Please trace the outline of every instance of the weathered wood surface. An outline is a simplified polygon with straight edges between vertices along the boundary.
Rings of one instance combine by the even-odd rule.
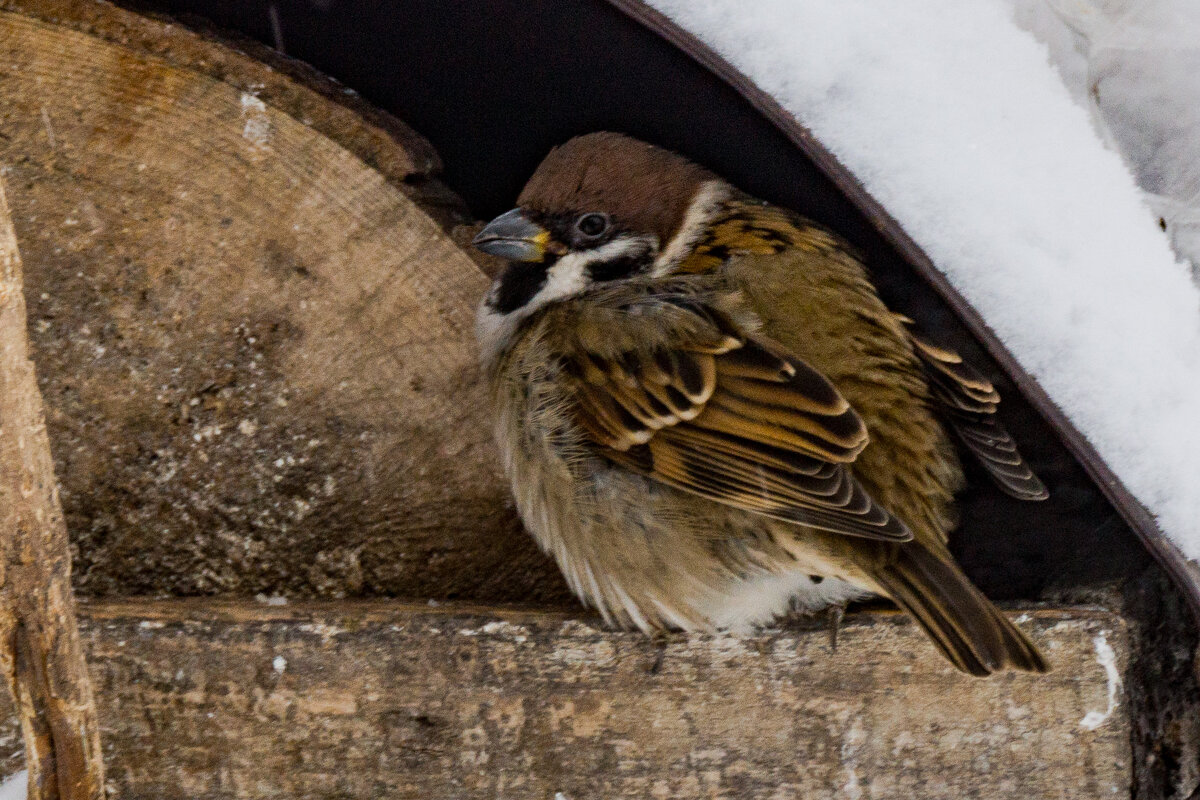
[[[34,365],[29,359],[22,261],[17,246],[3,183],[0,179],[0,673],[17,710],[25,749],[31,800],[96,800],[104,795],[104,776],[94,701],[75,618],[70,554]]]
[[[745,638],[696,636],[674,638],[661,649],[643,635],[602,632],[595,621],[548,613],[374,602],[278,606],[184,600],[163,602],[113,601],[82,605],[81,620],[100,705],[110,782],[120,798],[212,800],[219,798],[557,798],[769,798],[1095,798],[1128,796],[1131,777],[1129,722],[1118,678],[1127,663],[1127,635],[1121,619],[1102,611],[1032,610],[1023,624],[1054,664],[1050,675],[1005,674],[985,681],[968,678],[947,667],[915,626],[893,613],[848,616],[835,653],[824,629],[787,628]]]
[[[475,361],[473,310],[488,281],[451,238],[455,200],[435,179],[436,155],[418,135],[294,63],[263,55],[271,64],[172,25],[87,0],[0,1],[0,164],[7,174],[16,230],[28,264],[29,327],[77,569],[76,590],[89,595],[256,593],[335,597],[367,594],[537,601],[565,598],[562,579],[520,530],[493,456]]]

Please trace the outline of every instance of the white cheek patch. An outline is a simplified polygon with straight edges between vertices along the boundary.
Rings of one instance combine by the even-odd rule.
[[[588,265],[644,254],[648,257],[654,252],[654,242],[651,237],[629,236],[616,239],[595,249],[570,253],[560,258],[549,270],[547,281],[522,310],[527,313],[551,302],[578,294],[592,284]]]
[[[530,310],[541,307],[550,302],[580,293],[586,287],[588,280],[587,264],[592,260],[589,253],[571,253],[562,257],[550,268],[546,282],[525,306]]]
[[[632,256],[651,259],[656,250],[656,239],[651,236],[624,236],[592,250],[568,253],[557,260],[547,272],[546,280],[539,290],[522,305],[505,315],[495,308],[497,284],[493,286],[477,311],[476,330],[481,347],[482,362],[489,365],[506,346],[522,320],[548,304],[580,294],[594,283],[590,274],[589,265],[599,262],[606,262]]]
[[[660,277],[670,274],[675,268],[693,249],[698,242],[713,215],[727,198],[729,193],[727,185],[720,181],[711,180],[701,185],[692,199],[679,230],[655,260],[652,277]]]

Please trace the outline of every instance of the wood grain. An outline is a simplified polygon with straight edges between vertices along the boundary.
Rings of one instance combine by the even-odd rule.
[[[835,653],[821,627],[772,630],[746,638],[698,635],[673,638],[660,649],[645,636],[601,631],[596,620],[543,612],[374,602],[271,605],[196,600],[95,602],[82,607],[82,624],[101,705],[110,781],[122,798],[556,798],[852,798],[1087,798],[1128,796],[1132,770],[1125,696],[1098,658],[1110,646],[1117,677],[1127,667],[1127,633],[1115,615],[1081,608],[1029,611],[1021,622],[1054,663],[1050,675],[1005,674],[986,680],[969,679],[945,665],[917,628],[899,615],[886,612],[848,616]]]
[[[274,66],[185,30],[96,2],[5,3],[0,15],[0,162],[8,172],[16,231],[29,265],[30,335],[78,568],[76,587],[86,595],[256,593],[333,597],[361,595],[559,601],[567,596],[557,572],[520,530],[493,455],[475,357],[473,310],[488,281],[451,237],[462,210],[436,181],[437,158],[419,136],[358,101],[334,101],[335,88],[278,57]]]
[[[76,624],[67,533],[60,504],[40,393],[27,345],[23,271],[4,188],[0,180],[0,669],[16,708],[25,748],[30,800],[97,800],[104,796],[104,774],[94,700]]]

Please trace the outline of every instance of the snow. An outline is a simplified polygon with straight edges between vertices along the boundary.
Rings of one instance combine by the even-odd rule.
[[[1088,109],[1098,133],[1112,148],[1120,152],[1137,179],[1153,211],[1162,219],[1176,253],[1190,261],[1194,278],[1200,279],[1200,4],[1192,0],[1007,0],[1017,24],[1046,45],[1051,59],[1076,102]]]
[[[1196,420],[1200,390],[1200,293],[1173,252],[1120,156],[1104,146],[1085,109],[1073,101],[1042,45],[1013,22],[1010,0],[909,0],[903,4],[882,0],[768,0],[749,6],[738,0],[650,0],[658,8],[713,47],[810,128],[907,230],[1097,449],[1119,478],[1158,518],[1160,525],[1192,559],[1200,555],[1200,424]]]
[[[1096,653],[1096,661],[1105,672],[1107,692],[1107,702],[1105,711],[1088,711],[1079,723],[1084,730],[1093,731],[1103,725],[1112,715],[1117,708],[1119,693],[1122,683],[1115,653],[1103,632],[1093,638],[1093,643]]]
[[[0,800],[24,800],[27,792],[27,784],[28,774],[26,770],[21,770],[4,780],[0,787]]]

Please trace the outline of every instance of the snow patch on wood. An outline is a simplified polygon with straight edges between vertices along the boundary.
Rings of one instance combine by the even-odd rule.
[[[252,156],[262,157],[269,151],[272,134],[272,126],[266,104],[258,97],[248,92],[243,92],[240,99],[243,123],[242,136],[250,146]]]
[[[1094,637],[1093,642],[1096,653],[1096,661],[1105,671],[1107,682],[1107,706],[1104,712],[1094,711],[1089,711],[1080,722],[1080,726],[1087,731],[1096,730],[1108,720],[1116,709],[1118,702],[1118,691],[1123,683],[1117,666],[1116,657],[1113,649],[1108,642],[1105,634],[1102,632]]]

